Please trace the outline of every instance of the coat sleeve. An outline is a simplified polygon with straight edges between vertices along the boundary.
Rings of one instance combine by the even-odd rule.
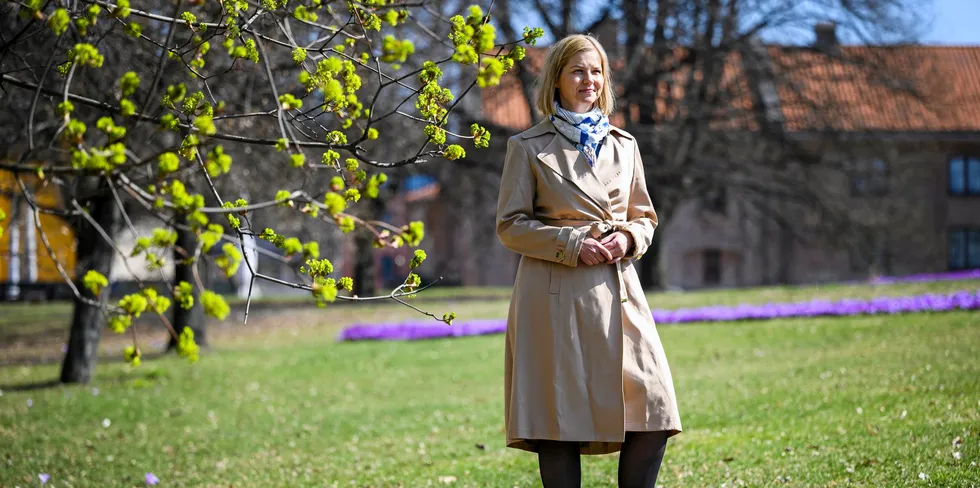
[[[496,223],[496,233],[501,243],[510,250],[529,257],[559,263],[573,267],[577,266],[579,253],[586,236],[585,232],[572,227],[547,225],[534,218],[534,207],[536,186],[536,178],[532,169],[530,156],[515,136],[508,139],[506,154],[501,179],[498,197]]]
[[[622,229],[630,233],[633,239],[634,245],[628,252],[626,257],[639,259],[648,249],[653,239],[655,230],[658,224],[658,218],[647,189],[643,164],[636,141],[634,139],[634,151],[633,172],[627,214],[627,223],[623,225]]]

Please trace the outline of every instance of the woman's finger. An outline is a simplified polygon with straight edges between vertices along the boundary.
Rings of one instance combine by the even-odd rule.
[[[598,250],[601,257],[605,258],[606,262],[612,259],[612,255],[609,250],[602,246],[600,246]]]

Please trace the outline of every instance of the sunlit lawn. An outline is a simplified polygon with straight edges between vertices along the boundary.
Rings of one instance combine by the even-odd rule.
[[[153,358],[136,370],[108,358],[100,363],[96,380],[88,386],[25,388],[57,378],[58,364],[0,367],[0,486],[38,486],[38,473],[50,473],[49,486],[139,486],[148,471],[161,478],[161,486],[491,486],[538,486],[535,456],[503,447],[502,416],[503,339],[502,335],[402,343],[337,343],[333,340],[344,324],[417,318],[410,310],[387,305],[373,308],[353,307],[258,314],[242,327],[239,317],[211,326],[213,347],[193,366],[171,357]],[[660,326],[660,333],[671,363],[685,431],[670,443],[660,482],[664,486],[980,486],[980,313],[955,313]],[[976,281],[928,284],[855,287],[794,288],[650,295],[653,308],[905,294],[979,288]],[[462,317],[503,317],[508,302],[500,301],[429,301],[424,306],[434,312],[455,311]],[[617,455],[583,458],[584,486],[614,486]],[[145,329],[140,337],[147,343],[164,340],[158,329]],[[117,359],[118,338],[108,337],[105,354]],[[48,354],[64,337],[33,345]]]

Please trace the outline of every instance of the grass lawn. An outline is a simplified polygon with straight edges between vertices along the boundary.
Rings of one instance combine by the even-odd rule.
[[[101,361],[96,380],[88,386],[29,388],[57,377],[58,364],[0,366],[0,460],[0,486],[37,486],[38,472],[51,474],[50,486],[140,486],[145,472],[154,472],[164,486],[406,486],[539,486],[535,455],[504,448],[502,426],[502,335],[402,343],[336,343],[333,339],[343,325],[362,320],[393,320],[414,317],[407,309],[386,305],[260,314],[243,328],[235,317],[211,327],[213,346],[195,366],[171,357],[151,359],[135,370],[117,361]],[[980,486],[980,313],[956,313],[675,325],[658,328],[672,366],[685,432],[670,441],[660,481],[662,486]],[[978,288],[976,282],[865,287],[794,288],[650,295],[653,308],[882,295]],[[427,302],[425,308],[435,312],[454,310],[462,318],[503,316],[506,300],[479,302]],[[583,486],[615,486],[616,455],[583,458]],[[158,329],[143,330],[143,342],[160,341]]]

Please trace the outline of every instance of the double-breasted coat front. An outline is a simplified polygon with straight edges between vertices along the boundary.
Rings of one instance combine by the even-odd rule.
[[[535,439],[578,441],[582,454],[603,454],[619,451],[627,431],[667,431],[670,436],[682,431],[669,365],[633,264],[649,247],[658,221],[646,187],[641,159],[635,139],[627,132],[613,127],[603,142],[595,167],[547,119],[508,140],[497,206],[496,232],[503,245],[521,256],[508,315],[505,351],[505,417],[507,446],[536,452]],[[587,266],[577,260],[585,237],[600,238],[618,229],[630,233],[634,244],[623,261]]]

